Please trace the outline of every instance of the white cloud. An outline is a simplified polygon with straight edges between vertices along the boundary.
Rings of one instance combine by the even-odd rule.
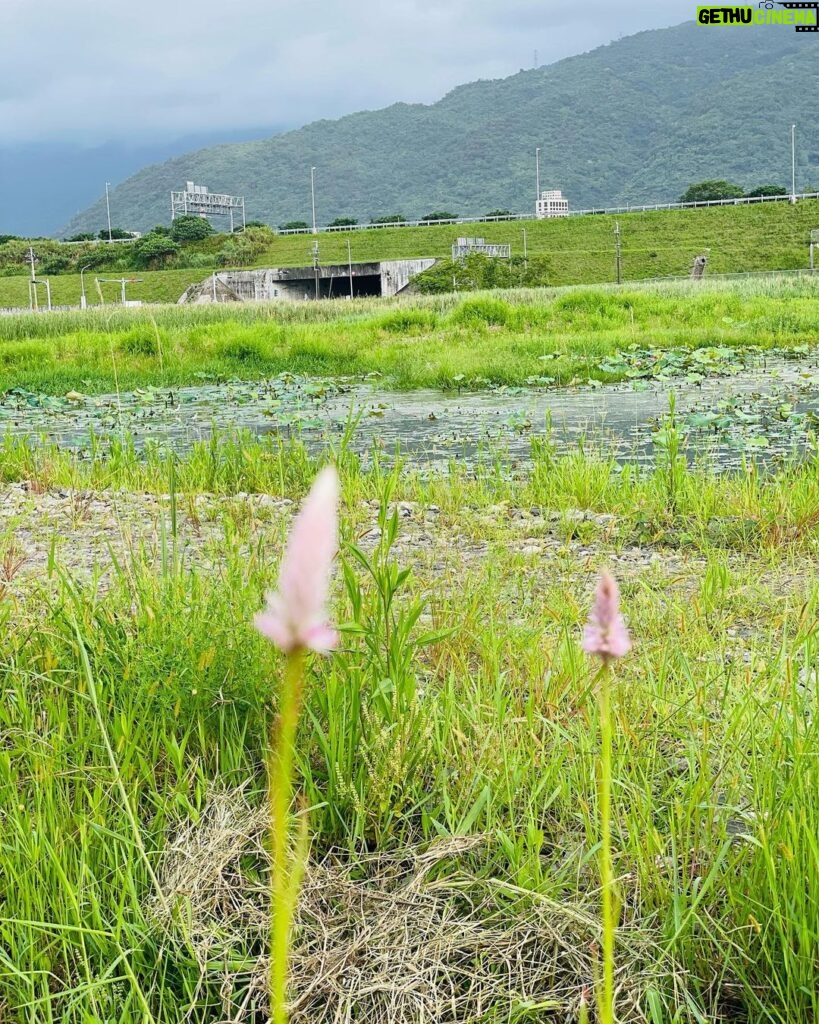
[[[362,0],[353,5],[339,0],[247,1],[235,6],[210,0],[185,5],[152,0],[116,5],[107,0],[3,0],[0,21],[0,138],[4,143],[66,139],[90,143],[113,139],[145,139],[203,131],[302,123],[397,102],[432,102],[456,85],[479,78],[501,77],[532,65],[536,49],[539,63],[548,63],[642,29],[670,25],[691,17],[694,7],[688,0],[669,0],[660,6],[647,0],[625,0],[614,8],[601,0],[587,0],[581,5],[545,0]]]

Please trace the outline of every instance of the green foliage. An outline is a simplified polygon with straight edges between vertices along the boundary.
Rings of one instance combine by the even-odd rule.
[[[180,243],[198,241],[206,238],[214,233],[213,227],[206,218],[193,215],[182,215],[173,220],[170,229],[170,237],[175,241]]]
[[[357,219],[349,217],[338,217],[329,223],[329,227],[353,226],[358,224]]]
[[[739,185],[723,180],[707,180],[689,186],[679,198],[679,203],[689,203],[735,199],[744,197],[744,191]]]
[[[134,265],[141,268],[157,268],[167,264],[171,258],[181,250],[179,244],[168,236],[151,232],[137,241],[134,245]]]
[[[75,242],[90,241],[94,240],[96,236],[91,232],[81,232],[66,239],[69,242]],[[12,236],[0,236],[0,244],[8,239]]]
[[[117,227],[112,227],[109,234],[108,228],[104,228],[99,230],[97,237],[100,240],[126,240],[133,237],[132,233],[124,229]]]
[[[429,474],[400,461],[393,471],[340,450],[343,545],[330,609],[344,640],[332,657],[311,659],[295,759],[310,828],[311,900],[300,920],[299,941],[347,970],[353,941],[362,978],[382,918],[403,914],[414,950],[433,957],[452,944],[466,984],[453,985],[452,960],[425,975],[424,992],[440,984],[448,1005],[474,986],[477,968],[487,964],[502,990],[479,1008],[481,1020],[577,1019],[576,998],[594,979],[599,932],[594,671],[578,648],[595,566],[615,562],[635,651],[613,669],[613,837],[625,925],[617,949],[620,1019],[689,1024],[731,1019],[753,1024],[796,1024],[819,1016],[816,895],[819,890],[819,727],[815,712],[819,598],[809,572],[816,546],[817,461],[719,476],[684,464],[643,471],[582,450],[558,457],[543,436],[529,466],[505,473],[502,451],[471,469]],[[3,913],[0,922],[0,1008],[9,1022],[78,1024],[268,1019],[263,996],[248,983],[267,944],[253,917],[263,917],[269,877],[254,821],[265,821],[264,763],[281,662],[250,624],[275,576],[292,502],[299,502],[318,464],[297,441],[216,436],[182,454],[119,443],[78,453],[33,442],[0,442],[0,479],[27,482],[26,505],[7,514],[1,539],[0,814],[3,824]],[[532,1006],[517,989],[519,964],[542,941],[549,985],[560,986],[559,1002]],[[78,537],[99,531],[98,578],[72,561]],[[713,538],[714,523],[756,525],[738,548]],[[78,529],[48,544],[66,492]],[[20,561],[16,530],[25,531],[26,549],[49,551],[47,567]],[[524,938],[504,953],[486,940],[518,925]],[[386,998],[412,982],[387,958]],[[552,536],[582,511],[590,536]],[[320,972],[293,979],[297,995],[315,988]],[[325,1024],[335,1009],[318,1005],[310,1018]],[[351,998],[366,1013],[368,995],[357,985]],[[410,888],[393,885],[406,869],[416,872]],[[140,546],[136,523],[158,542]],[[337,926],[348,902],[354,909],[348,926]]]
[[[763,197],[784,196],[788,194],[784,186],[773,184],[763,184],[753,188],[746,193],[747,197]]]
[[[480,388],[541,382],[545,372],[555,387],[568,382],[648,380],[692,373],[734,373],[749,349],[798,351],[815,341],[818,280],[809,278],[721,283],[675,283],[615,288],[540,289],[408,298],[389,303],[379,299],[312,303],[249,303],[134,310],[111,308],[33,318],[27,315],[0,317],[1,387],[59,396],[78,387],[89,395],[150,386],[176,387],[208,380],[261,379],[283,373],[358,376],[377,374],[385,387],[407,390],[458,384]],[[155,360],[119,356],[113,364],[110,349],[137,327],[148,337],[159,331],[164,340]],[[143,283],[129,287],[129,296],[152,288],[156,275],[146,271]],[[174,271],[180,291],[184,272]]]
[[[497,218],[508,217],[512,216],[512,211],[508,209],[496,209],[488,212],[484,215],[489,218]]]
[[[403,214],[397,213],[393,214],[383,215],[371,219],[371,224],[395,224],[406,223],[407,219]]]
[[[291,220],[293,221],[288,221],[280,225],[280,230],[299,230],[308,229],[309,225],[306,221],[298,220]]]
[[[420,220],[429,222],[451,220],[456,220],[458,216],[457,214],[446,211],[433,211],[422,216]]]
[[[552,258],[545,256],[533,256],[530,260],[517,256],[507,259],[489,257],[480,253],[473,253],[463,258],[456,260],[447,259],[441,260],[418,276],[413,283],[416,290],[423,294],[438,294],[454,291],[471,291],[515,287],[535,287],[548,285],[554,281]]]

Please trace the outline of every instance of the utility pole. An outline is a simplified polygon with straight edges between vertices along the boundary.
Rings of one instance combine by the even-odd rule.
[[[33,311],[39,311],[36,281],[36,266],[37,258],[31,246],[29,246],[28,253],[25,260],[30,264],[31,270],[31,277],[29,285],[30,307]]]
[[[616,221],[614,233],[615,239],[615,253],[616,275],[616,282],[619,286],[622,282],[622,265],[621,242],[621,236],[619,222]]]
[[[80,308],[84,310],[87,308],[87,300],[84,285],[84,272],[90,268],[93,264],[88,264],[80,268],[81,286],[81,291]]]
[[[109,188],[110,183],[106,182],[105,185],[106,205],[107,211],[108,237],[110,243],[112,240],[111,215],[110,211]]]
[[[315,297],[317,301],[319,298],[319,246],[316,240],[313,245],[312,252],[314,270],[315,284]]]
[[[315,167],[311,167],[311,193],[312,215],[312,232],[314,235],[317,233],[316,222],[315,193]]]
[[[350,297],[351,301],[354,297],[353,286],[353,278],[351,254],[351,245],[349,237],[347,240],[348,262],[349,277]]]
[[[539,161],[540,147],[536,147],[536,214],[537,212],[537,201],[539,201],[541,197],[540,182],[540,174]]]
[[[796,165],[795,146],[795,134],[796,126],[794,123],[791,127],[792,173],[792,182],[791,201],[794,205],[796,201],[795,170]]]

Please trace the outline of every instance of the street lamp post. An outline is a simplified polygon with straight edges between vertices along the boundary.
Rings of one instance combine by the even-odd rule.
[[[92,266],[92,263],[84,266],[80,269],[81,285],[81,291],[80,308],[84,310],[87,308],[87,304],[86,295],[84,287],[84,272]]]
[[[111,218],[109,195],[109,187],[110,183],[106,182],[105,185],[106,205],[107,211],[108,237],[110,243],[112,240]]]
[[[313,234],[317,234],[316,223],[315,194],[315,167],[311,167],[311,192],[312,214],[312,228]]]
[[[536,147],[536,203],[540,200],[541,196],[540,187],[540,176],[539,161],[540,147]]]
[[[791,127],[792,173],[792,181],[791,202],[796,203],[795,169],[796,165],[795,148],[795,132],[796,126],[794,123]]]

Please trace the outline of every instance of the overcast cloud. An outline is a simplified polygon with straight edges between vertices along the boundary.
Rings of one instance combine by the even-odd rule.
[[[0,0],[0,143],[70,140],[89,144],[122,139],[145,140],[203,131],[300,124],[400,101],[431,103],[455,86],[475,79],[505,77],[537,62],[543,65],[641,30],[677,24],[694,16],[695,0],[624,0],[620,3],[543,0],[293,0],[285,3],[262,0],[161,0]]]

